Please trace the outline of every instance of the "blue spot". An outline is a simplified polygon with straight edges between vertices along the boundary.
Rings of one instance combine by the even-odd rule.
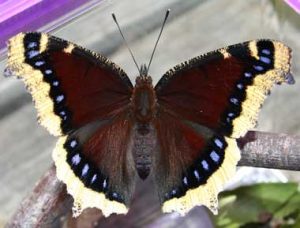
[[[81,159],[80,155],[78,153],[76,154],[72,157],[72,164],[74,165],[78,165],[80,163]]]
[[[107,185],[107,180],[106,178],[103,182],[103,189],[106,189]]]
[[[200,176],[197,170],[194,170],[193,174],[194,172],[194,175],[198,181],[200,180]]]
[[[91,183],[92,184],[96,181],[97,177],[97,174],[94,174],[92,178]]]
[[[243,84],[239,83],[238,85],[237,83],[237,88],[239,89],[243,89]]]
[[[32,48],[37,47],[37,43],[35,42],[30,42],[27,46],[27,48]]]
[[[263,56],[261,56],[259,60],[262,62],[267,63],[265,64],[270,64],[271,62],[272,61],[268,58]]]
[[[51,69],[47,69],[46,71],[45,69],[45,74],[49,75],[50,74],[53,72]]]
[[[43,65],[44,64],[46,63],[43,61],[37,61],[36,63],[35,61],[35,66],[39,66],[38,67]]]
[[[188,181],[186,175],[183,179],[183,183],[187,186],[188,185]]]
[[[87,164],[85,164],[82,170],[81,176],[83,177],[87,175],[85,174],[87,174],[89,169],[89,165]]]
[[[228,113],[229,118],[230,117],[234,117],[234,113]]]
[[[203,167],[205,170],[209,170],[209,165],[206,160],[204,160],[201,162]]]
[[[246,72],[244,73],[245,77],[249,78],[253,76],[252,75],[250,72]]]
[[[221,149],[222,149],[224,144],[222,142],[220,139],[216,138],[214,141],[217,146]]]
[[[113,198],[118,199],[116,198],[120,198],[119,197],[118,193],[114,192],[112,194]]]
[[[171,192],[172,195],[176,195],[177,193],[176,189],[173,189]]]
[[[30,51],[26,54],[28,54],[28,58],[30,58],[30,59],[38,55],[39,53],[39,51],[33,50]]]
[[[66,113],[65,111],[62,111],[59,113],[60,115],[63,119],[64,120],[68,119],[67,118]]]
[[[210,154],[211,159],[215,162],[218,163],[220,159],[220,156],[214,151],[213,150]]]
[[[259,71],[263,71],[265,69],[261,66],[259,65],[255,65],[253,66],[255,70]]]
[[[59,103],[64,100],[64,95],[58,95],[56,98],[56,102]]]
[[[268,49],[264,49],[263,48],[262,53],[266,55],[270,55],[271,53],[272,52]]]
[[[59,82],[57,81],[53,81],[52,85],[54,86],[58,86],[59,84]]]
[[[70,143],[70,145],[73,149],[74,148],[77,146],[77,141],[76,140],[72,140]]]
[[[234,98],[230,98],[230,102],[236,105],[238,105],[238,99],[233,97]]]

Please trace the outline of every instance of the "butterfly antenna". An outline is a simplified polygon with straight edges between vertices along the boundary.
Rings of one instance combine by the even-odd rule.
[[[115,15],[116,14],[112,13],[112,17],[117,26],[120,33],[126,46],[129,51],[134,62],[139,72],[140,75],[141,73],[139,67],[130,48],[121,30]]]
[[[157,46],[163,30],[168,17],[170,12],[170,10],[169,8],[166,12],[164,20],[162,25],[161,28],[160,32],[157,39],[153,50],[151,55],[149,63],[147,69],[147,73],[148,75],[150,65],[151,65],[152,60]]]

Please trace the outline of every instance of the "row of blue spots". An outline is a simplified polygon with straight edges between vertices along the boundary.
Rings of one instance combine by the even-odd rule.
[[[210,159],[216,164],[219,164],[221,158],[219,154],[214,150],[212,150],[209,154]],[[224,150],[225,149],[225,145],[223,141],[218,138],[215,138],[213,141],[215,146],[220,150]],[[209,171],[210,170],[210,166],[208,162],[205,159],[201,161],[201,165],[202,167],[205,171]],[[194,169],[193,172],[194,177],[199,181],[201,180],[201,177],[198,170],[196,169]],[[188,179],[185,175],[182,180],[184,185],[187,186],[188,186]]]
[[[79,166],[79,165],[82,160],[82,158],[79,152],[73,155],[71,159],[72,166]],[[81,176],[82,178],[86,178],[88,176],[90,169],[90,165],[87,163],[85,163],[82,168],[81,171]],[[78,146],[79,145],[77,141],[78,140],[73,139],[69,141],[69,147],[73,149],[71,150],[75,150]],[[98,175],[97,174],[93,174],[93,176],[90,182],[91,184],[95,183],[98,177]],[[102,184],[103,189],[105,189],[107,186],[107,180],[105,179]]]
[[[264,63],[262,64],[270,65],[272,62],[270,57],[269,56],[271,53],[272,52],[268,49],[263,49],[259,55],[259,61],[257,64],[253,65],[254,69],[259,72],[261,72],[265,70],[265,68],[261,65],[259,63]]]
[[[222,154],[223,153],[226,147],[226,143],[223,138],[215,137],[211,139],[212,145],[211,143],[210,146],[212,150],[207,154],[206,158],[199,161],[198,159],[196,166],[195,164],[195,166],[199,168],[191,168],[188,175],[182,177],[182,186],[176,187],[175,187],[171,190],[169,192],[165,193],[165,200],[168,200],[177,197],[183,196],[188,189],[191,189],[197,187],[202,184],[204,184],[207,179],[214,171],[218,168],[221,161],[221,155],[219,155],[217,151],[222,151]],[[202,168],[199,167],[200,164]]]
[[[52,69],[48,67],[42,68],[46,64],[46,60],[40,58],[34,59],[33,58],[38,56],[40,53],[37,49],[39,48],[37,42],[33,41],[32,41],[27,44],[26,48],[30,50],[27,51],[27,58],[31,60],[32,64],[34,64],[34,66],[39,68],[43,73],[47,80],[48,82],[49,80],[51,84],[54,88],[58,88],[59,84],[60,84],[58,80],[53,76],[53,72],[54,73]],[[54,102],[57,104],[62,104],[62,103],[65,99],[65,98],[64,94],[55,92]],[[62,120],[66,121],[68,117],[67,112],[64,108],[60,108],[58,114],[62,119]]]
[[[76,152],[71,158],[71,166],[80,167],[79,174],[81,179],[87,179],[89,175],[90,176],[91,176],[88,186],[101,184],[102,190],[102,191],[107,193],[106,194],[107,198],[111,199],[112,200],[116,200],[122,202],[122,198],[121,195],[116,192],[106,192],[108,185],[108,178],[102,178],[101,180],[101,174],[95,173],[91,174],[92,171],[93,173],[93,170],[89,163],[84,160],[80,154],[80,152]],[[71,139],[73,140],[68,141],[68,147],[72,150],[67,152],[72,153],[72,151],[74,151],[78,150],[79,144],[77,140],[75,139]],[[85,164],[80,164],[83,163]]]
[[[252,83],[252,80],[256,74],[262,74],[267,70],[272,68],[273,60],[272,52],[272,48],[273,44],[270,42],[265,43],[263,42],[257,44],[258,52],[258,59],[254,60],[250,58],[245,61],[253,61],[249,68],[245,70],[242,74],[240,79],[236,82],[235,89],[233,93],[228,99],[229,104],[228,105],[227,110],[224,114],[223,118],[224,123],[226,123],[224,131],[225,132],[231,135],[232,131],[232,122],[236,117],[240,115],[241,107],[241,103],[245,100],[245,95],[246,87]]]

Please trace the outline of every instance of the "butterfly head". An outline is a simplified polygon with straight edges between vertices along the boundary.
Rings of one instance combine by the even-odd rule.
[[[146,64],[142,64],[140,68],[140,69],[139,73],[140,71],[140,76],[147,76],[148,72],[148,68],[147,68]]]
[[[146,64],[142,64],[139,71],[140,73],[140,74],[136,79],[136,87],[144,87],[146,86],[152,88],[152,80],[151,76],[148,75],[148,70],[146,66]]]

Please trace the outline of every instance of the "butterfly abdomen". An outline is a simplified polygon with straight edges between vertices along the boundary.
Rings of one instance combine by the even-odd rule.
[[[157,148],[156,137],[155,131],[153,126],[151,124],[147,125],[148,134],[144,135],[140,133],[141,126],[137,123],[134,128],[133,140],[132,149],[132,154],[134,159],[135,167],[139,176],[143,180],[147,178],[150,173],[152,165],[153,160],[153,156]]]

